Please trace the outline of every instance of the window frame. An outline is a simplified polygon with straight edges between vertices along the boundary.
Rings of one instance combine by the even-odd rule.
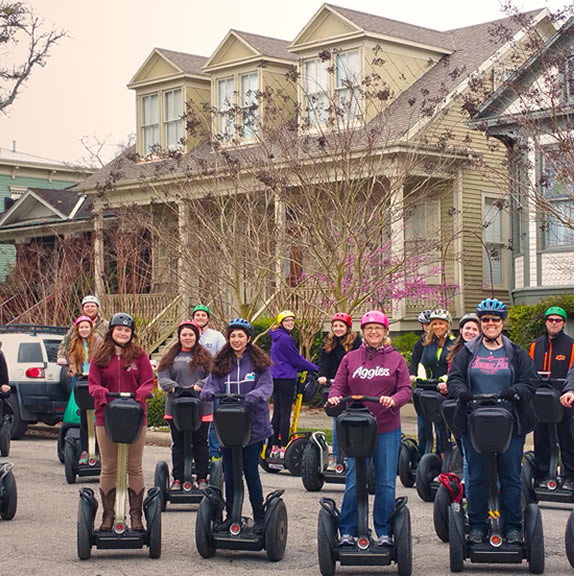
[[[156,147],[161,146],[160,122],[159,91],[141,95],[140,100],[140,119],[141,141],[141,147],[145,156],[153,154]],[[156,127],[156,142],[151,145],[147,145],[147,136],[149,129]],[[145,115],[148,108],[151,111],[155,109],[156,111],[156,122],[147,123]],[[152,105],[146,106],[146,101],[154,98],[156,99],[156,104],[154,108]]]
[[[508,275],[509,271],[508,262],[506,258],[506,248],[507,244],[506,239],[509,234],[509,224],[506,216],[506,207],[499,208],[495,205],[506,199],[494,194],[484,194],[482,197],[482,283],[483,287],[488,289],[492,286],[502,289],[506,289],[509,283]],[[493,205],[492,209],[497,211],[500,221],[499,223],[500,239],[487,239],[487,232],[491,225],[487,225],[489,214],[487,206],[488,201]],[[495,261],[487,252],[491,252],[496,249],[499,256],[500,270],[500,277],[496,278],[494,272],[494,268],[492,268],[492,282],[488,259]]]
[[[183,92],[183,87],[178,87],[162,91],[162,97],[163,103],[162,114],[164,133],[164,138],[165,148],[168,150],[177,150],[182,149],[182,140],[184,136],[183,129],[183,115],[184,111]],[[178,92],[180,93],[178,99],[174,98],[175,101],[179,101],[180,107],[176,112],[176,116],[173,118],[168,118],[168,105],[167,98],[169,95],[173,95]],[[176,135],[181,134],[176,139],[175,143],[171,144],[168,132],[171,126],[176,126],[175,131]]]

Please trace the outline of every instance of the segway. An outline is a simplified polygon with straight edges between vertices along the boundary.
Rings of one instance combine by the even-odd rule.
[[[420,457],[419,459],[418,443],[414,438],[409,437],[402,433],[400,444],[398,464],[398,475],[403,486],[408,488],[413,487],[416,480],[416,472]]]
[[[546,424],[549,444],[548,449],[549,460],[547,473],[541,480],[537,481],[536,465],[533,452],[525,454],[522,470],[522,493],[526,502],[532,502],[547,501],[563,503],[574,503],[574,493],[573,488],[565,487],[563,481],[563,466],[559,466],[559,455],[560,449],[557,426],[564,416],[564,408],[559,400],[565,379],[553,379],[546,377],[542,377],[537,381],[538,387],[532,399],[532,403],[540,423]]]
[[[150,488],[143,503],[143,507],[147,528],[144,532],[133,531],[128,527],[126,519],[126,507],[128,499],[127,476],[128,445],[135,442],[141,433],[144,420],[144,410],[131,393],[108,393],[108,396],[114,398],[105,408],[105,428],[107,436],[117,445],[117,467],[114,523],[111,531],[94,530],[94,522],[98,506],[93,490],[89,488],[81,488],[77,525],[77,554],[80,560],[90,559],[92,546],[98,549],[140,549],[148,545],[150,558],[159,558],[161,554],[161,496],[159,487]]]
[[[154,478],[154,484],[160,489],[162,502],[162,511],[166,510],[168,501],[174,504],[199,504],[204,495],[204,491],[199,489],[195,483],[194,478],[192,439],[192,433],[200,428],[202,424],[202,403],[192,389],[178,388],[172,406],[173,423],[179,431],[184,432],[184,479],[180,490],[170,490],[169,466],[165,461],[161,461],[156,464]],[[223,469],[221,460],[213,460],[210,466],[209,483],[221,489],[223,485]]]
[[[412,569],[411,519],[406,497],[397,498],[394,512],[389,520],[392,526],[393,546],[380,546],[372,539],[369,527],[368,486],[367,475],[367,459],[374,455],[378,440],[378,429],[376,420],[363,403],[369,401],[379,403],[379,398],[367,396],[345,396],[337,407],[326,405],[327,414],[333,416],[339,411],[345,410],[338,416],[336,425],[339,444],[347,458],[355,458],[356,472],[358,523],[358,536],[355,541],[354,545],[338,546],[339,511],[334,500],[330,498],[322,498],[320,502],[321,508],[318,518],[318,558],[320,571],[323,576],[331,576],[335,573],[336,561],[343,565],[366,566],[380,566],[389,565],[394,561],[397,565],[398,573],[402,576],[410,576]],[[353,403],[345,409],[345,402]]]
[[[565,530],[565,550],[567,558],[571,566],[574,567],[574,510],[572,510],[568,519]]]
[[[308,376],[306,372],[303,372],[298,383],[296,396],[293,407],[291,424],[289,432],[289,441],[285,449],[284,458],[277,457],[271,453],[272,444],[269,440],[263,447],[260,459],[260,465],[266,472],[273,473],[277,473],[285,469],[292,475],[296,476],[300,476],[302,472],[302,457],[309,440],[310,433],[298,433],[297,430],[299,415],[303,401],[311,401],[316,391],[317,385],[317,381],[315,375]]]
[[[14,416],[9,410],[6,410],[6,404],[4,400],[4,397],[0,396],[0,455],[3,457],[8,457],[10,452],[11,442],[12,425]],[[9,391],[6,395],[10,395]]]
[[[4,520],[12,520],[16,514],[17,506],[17,488],[15,478],[12,471],[13,467],[12,463],[4,462],[0,464],[0,517]]]
[[[244,395],[231,395],[216,394],[221,401],[214,414],[214,423],[217,434],[224,447],[232,448],[232,471],[234,486],[234,495],[232,509],[226,522],[222,518],[226,504],[220,488],[210,485],[205,490],[205,496],[200,504],[196,519],[195,539],[198,551],[203,558],[213,557],[217,549],[256,551],[265,549],[268,561],[279,561],[284,557],[288,526],[286,506],[282,498],[283,490],[276,490],[267,495],[264,504],[264,527],[262,531],[255,531],[252,519],[241,515],[244,496],[242,449],[248,444],[251,434],[251,413],[242,401]]]
[[[506,541],[503,535],[498,492],[497,459],[498,454],[506,452],[511,442],[515,421],[508,402],[501,399],[497,394],[476,395],[470,403],[472,410],[468,416],[468,434],[473,447],[480,454],[484,454],[488,486],[489,531],[487,540],[480,543],[473,543],[467,538],[464,511],[459,502],[452,503],[449,510],[449,537],[450,571],[459,573],[464,567],[464,562],[467,558],[473,563],[484,563],[519,564],[526,559],[531,573],[541,574],[544,570],[545,556],[543,527],[540,509],[532,502],[524,508],[523,529],[523,539],[521,543],[511,544]]]
[[[81,477],[100,476],[101,467],[97,447],[94,419],[94,401],[88,390],[88,377],[85,373],[76,383],[74,390],[75,400],[80,412],[81,422],[80,426],[86,426],[87,446],[82,446],[80,434],[80,428],[70,428],[64,439],[64,455],[65,477],[68,484],[75,484],[77,476]],[[87,463],[78,463],[83,449],[88,453]]]

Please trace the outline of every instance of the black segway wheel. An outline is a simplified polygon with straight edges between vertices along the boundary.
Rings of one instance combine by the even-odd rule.
[[[76,468],[78,455],[74,443],[66,440],[64,450],[65,459],[64,463],[65,469],[65,477],[68,484],[74,484],[76,481]]]
[[[417,466],[418,456],[418,451],[416,446],[410,441],[405,441],[400,443],[400,448],[398,464],[398,472],[400,480],[403,486],[408,487],[413,487],[416,479],[415,471]]]
[[[322,508],[319,513],[318,520],[318,534],[317,539],[319,568],[322,576],[333,576],[335,573],[336,557],[337,535],[337,519],[326,510]]]
[[[416,471],[416,486],[417,492],[421,499],[426,502],[433,502],[434,498],[434,492],[432,488],[434,478],[441,472],[442,462],[441,458],[437,454],[428,453],[421,458]]]
[[[288,520],[286,507],[284,502],[281,498],[271,512],[265,531],[265,547],[268,560],[272,562],[276,562],[283,559],[285,552],[288,530]]]
[[[161,554],[161,509],[163,499],[160,495],[159,499],[160,501],[157,505],[160,509],[157,513],[150,515],[150,521],[147,526],[148,537],[149,557],[155,559],[160,558]]]
[[[89,523],[88,519],[93,517],[93,511],[88,501],[83,498],[80,498],[78,510],[77,527],[77,555],[80,560],[86,560],[91,557],[91,553],[93,529],[93,525]]]
[[[449,548],[450,568],[451,572],[461,572],[464,567],[465,552],[464,531],[464,518],[461,509],[457,510],[451,505],[448,511],[449,527]]]
[[[66,431],[65,425],[64,424],[58,429],[57,448],[57,455],[58,461],[62,464],[64,464],[64,447]]]
[[[534,475],[535,467],[531,456],[525,456],[522,466],[521,473],[521,486],[523,501],[525,506],[531,503],[537,503],[538,499],[534,487]]]
[[[302,472],[302,459],[304,451],[309,442],[308,438],[304,437],[294,438],[286,447],[285,456],[285,465],[292,476],[301,476]]]
[[[16,514],[17,506],[17,488],[15,478],[11,470],[4,476],[0,490],[0,517],[4,520],[12,520]]]
[[[216,548],[213,539],[213,504],[209,498],[204,497],[201,502],[197,514],[196,519],[195,534],[196,546],[199,553],[203,558],[210,558],[215,554]]]
[[[433,517],[434,528],[438,537],[444,542],[448,542],[449,540],[448,512],[451,502],[451,495],[449,489],[445,486],[441,484],[438,489],[434,498]]]
[[[167,506],[167,502],[169,499],[169,474],[168,467],[167,463],[163,461],[159,461],[156,465],[154,475],[154,485],[160,489],[161,510],[165,511]]]
[[[324,484],[324,478],[320,471],[320,452],[318,447],[311,442],[305,447],[302,459],[302,482],[304,487],[307,491],[316,492],[321,490]]]
[[[0,426],[0,455],[4,457],[8,457],[10,452],[11,442],[11,437],[12,419],[5,416]]]
[[[413,567],[412,552],[411,519],[409,510],[405,505],[394,515],[393,526],[395,557],[398,569],[399,576],[411,576]]]
[[[566,525],[565,534],[565,550],[567,558],[573,569],[574,565],[574,510],[572,510]]]
[[[224,474],[223,465],[221,460],[215,460],[210,463],[209,480],[209,484],[218,488],[223,492],[224,484]]]
[[[527,551],[527,558],[530,572],[534,574],[543,574],[545,565],[545,553],[543,527],[541,512],[536,503],[529,503],[525,509],[524,514],[524,535]]]

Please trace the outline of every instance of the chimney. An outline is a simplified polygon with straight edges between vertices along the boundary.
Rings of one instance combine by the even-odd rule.
[[[16,153],[16,140],[13,140],[12,143],[12,152]]]

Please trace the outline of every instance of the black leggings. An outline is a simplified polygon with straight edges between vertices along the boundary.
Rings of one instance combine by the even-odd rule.
[[[209,422],[202,422],[199,429],[191,433],[192,441],[192,450],[197,480],[206,480],[208,474],[209,462],[208,437]],[[184,475],[185,442],[185,434],[177,429],[172,420],[168,420],[171,432],[172,440],[172,457],[173,471],[172,469],[173,478],[182,482],[185,480]]]
[[[284,447],[289,443],[290,418],[297,380],[295,379],[274,379],[274,385],[272,398],[274,407],[272,423],[274,433],[273,440],[274,445],[279,444]]]

